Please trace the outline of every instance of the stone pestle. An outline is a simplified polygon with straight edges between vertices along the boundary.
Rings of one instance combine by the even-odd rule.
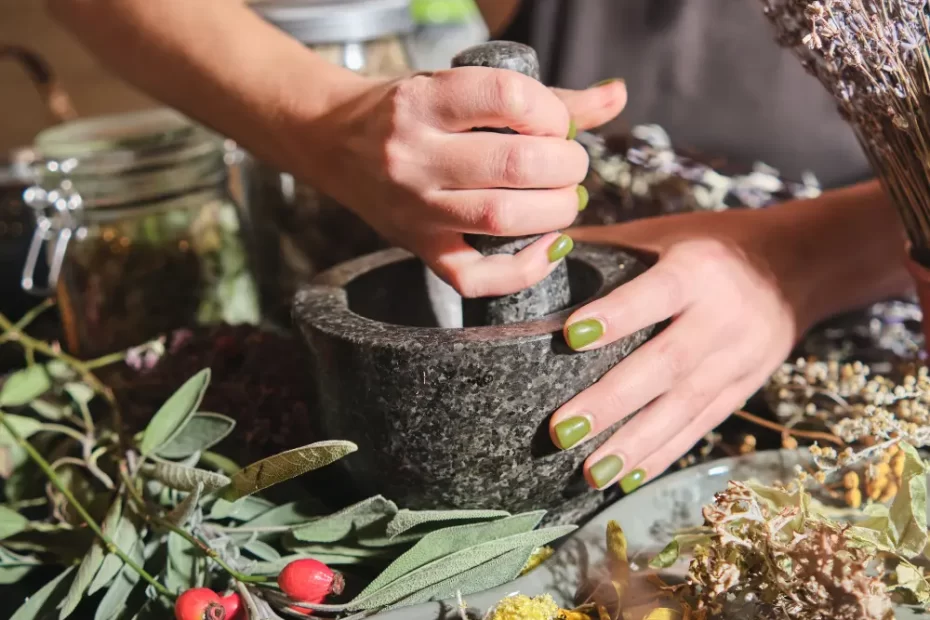
[[[542,281],[517,293],[505,296],[462,300],[463,321],[465,326],[485,326],[518,323],[543,317],[567,308],[571,300],[567,263],[563,261]],[[486,67],[516,71],[540,81],[540,69],[537,54],[533,48],[522,44],[506,41],[493,41],[465,49],[453,58],[451,67]],[[483,235],[465,235],[466,242],[485,256],[497,254],[514,254],[539,239],[543,235],[535,235],[519,237],[499,237]],[[490,131],[500,133],[517,133],[510,129],[477,128],[476,131]]]

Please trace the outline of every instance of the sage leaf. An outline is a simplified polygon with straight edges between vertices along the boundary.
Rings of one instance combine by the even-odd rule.
[[[362,591],[359,598],[373,593],[419,568],[436,560],[481,544],[519,534],[530,532],[536,528],[546,511],[535,511],[489,522],[447,528],[433,532],[425,536],[413,547],[396,560]]]
[[[383,550],[339,545],[309,545],[291,549],[296,553],[313,557],[324,554],[343,557],[371,558],[378,557],[391,557],[392,554]]]
[[[890,517],[898,536],[897,543],[898,552],[908,558],[912,558],[922,553],[928,542],[927,521],[927,484],[926,479],[927,467],[913,446],[902,441],[899,445],[905,456],[900,488],[889,509]]]
[[[70,382],[64,385],[65,392],[77,403],[84,406],[88,405],[95,395],[94,390],[82,383]]]
[[[244,545],[242,548],[261,560],[268,561],[275,561],[281,559],[281,556],[275,548],[268,544],[260,540],[252,540]]]
[[[180,527],[184,527],[197,509],[205,488],[203,482],[198,481],[194,490],[187,495],[177,506],[166,515],[167,521],[176,526]]]
[[[9,585],[17,583],[19,581],[36,567],[33,565],[22,565],[18,566],[0,566],[0,585]]]
[[[354,530],[358,530],[397,514],[399,509],[393,502],[381,496],[374,496],[344,509],[331,515],[320,518],[304,526],[293,530],[292,535],[296,540],[304,542],[329,543],[340,541],[349,536]]]
[[[42,425],[39,421],[33,418],[19,415],[4,413],[3,417],[6,422],[12,426],[13,430],[19,434],[23,439],[27,439],[40,430]],[[4,425],[0,425],[0,445],[20,447],[19,445]]]
[[[69,590],[63,602],[59,616],[59,620],[64,620],[78,607],[88,587],[102,565],[105,553],[103,544],[99,539],[95,538],[89,550],[85,555],[70,586]],[[105,535],[112,538],[119,525],[121,516],[121,503],[118,499],[111,506],[101,527]]]
[[[196,585],[195,578],[195,563],[197,556],[197,551],[194,546],[176,532],[170,532],[167,541],[167,558],[165,566],[165,587],[174,593],[179,593]]]
[[[88,589],[88,594],[93,594],[100,589],[107,586],[117,575],[123,565],[122,559],[114,553],[108,553],[105,557],[99,570],[92,581]],[[111,540],[123,553],[132,557],[131,553],[139,543],[139,533],[136,527],[128,517],[124,515],[120,519],[115,534]]]
[[[17,512],[7,507],[0,505],[0,541],[23,532],[29,526],[29,520]]]
[[[148,456],[162,446],[168,443],[178,435],[199,406],[210,381],[211,374],[209,367],[199,372],[183,384],[161,407],[155,414],[143,432],[139,445],[139,449],[142,454]]]
[[[42,417],[51,421],[59,421],[65,418],[70,407],[51,403],[41,399],[36,399],[30,402],[30,408]]]
[[[234,420],[221,414],[200,412],[192,416],[184,427],[182,432],[157,450],[157,456],[168,459],[181,459],[206,450],[216,445],[231,433],[236,424]]]
[[[416,592],[396,602],[392,608],[419,604],[433,600],[440,600],[453,598],[459,593],[464,596],[492,589],[514,580],[520,573],[534,551],[534,547],[521,547],[508,552],[484,564],[480,565],[433,585]]]
[[[124,608],[127,600],[141,577],[138,573],[127,565],[123,565],[115,579],[110,585],[97,608],[94,620],[115,620]],[[129,556],[137,565],[144,565],[143,544],[136,544]]]
[[[649,562],[649,566],[656,569],[661,569],[670,567],[680,558],[680,545],[678,539],[674,539],[666,545],[666,547]]]
[[[75,567],[69,567],[31,596],[15,611],[10,620],[37,620],[45,617],[61,599],[73,572]]]
[[[574,526],[560,526],[522,533],[473,546],[433,561],[414,570],[378,589],[368,588],[347,606],[350,611],[372,610],[393,604],[417,592],[468,571],[515,549],[528,548],[535,549],[578,529]]]
[[[930,585],[920,569],[913,565],[907,562],[901,562],[895,567],[896,582],[894,589],[899,590],[903,590],[909,593],[916,603],[921,604],[925,604],[930,601]]]
[[[199,484],[203,484],[203,492],[209,493],[225,487],[230,483],[230,479],[222,474],[186,466],[166,461],[158,461],[147,465],[144,470],[150,476],[169,487],[180,491],[193,492]]]
[[[216,500],[211,507],[210,518],[216,520],[231,519],[243,522],[247,522],[260,516],[275,508],[275,504],[262,498],[254,496],[248,496],[234,502],[229,501],[221,498]]]
[[[390,539],[399,536],[421,526],[438,524],[452,525],[456,522],[463,522],[483,521],[511,516],[509,512],[497,510],[454,510],[446,511],[438,510],[414,511],[403,509],[398,512],[387,526],[386,534]]]
[[[48,373],[42,365],[33,365],[9,375],[0,388],[0,407],[16,407],[26,405],[48,391],[51,387],[51,382]]]
[[[200,463],[212,469],[226,474],[230,476],[238,472],[241,468],[237,463],[225,456],[209,451],[204,451],[201,456]]]
[[[320,442],[291,450],[272,456],[247,466],[232,476],[232,481],[224,496],[228,501],[256,493],[274,485],[323,467],[332,463],[357,450],[357,445],[351,442],[338,440]]]
[[[304,500],[297,502],[290,502],[266,511],[243,524],[240,529],[244,531],[259,532],[266,528],[273,528],[279,533],[295,526],[301,525],[318,518],[320,514],[325,514],[325,506],[314,500]]]

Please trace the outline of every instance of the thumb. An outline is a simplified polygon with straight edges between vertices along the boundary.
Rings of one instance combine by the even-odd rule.
[[[621,80],[616,80],[611,82],[583,90],[572,90],[553,88],[552,90],[562,101],[568,109],[572,119],[579,130],[588,130],[603,125],[612,120],[622,111],[627,101],[627,92],[625,83]]]

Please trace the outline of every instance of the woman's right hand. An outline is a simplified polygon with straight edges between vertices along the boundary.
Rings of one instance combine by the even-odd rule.
[[[626,100],[622,82],[578,92],[554,91],[517,72],[469,66],[396,80],[352,79],[350,94],[323,116],[313,120],[293,137],[307,147],[301,162],[309,182],[361,216],[385,238],[421,257],[436,273],[466,297],[498,296],[517,292],[545,278],[561,257],[550,260],[550,248],[559,237],[558,230],[571,224],[588,199],[579,186],[588,171],[587,151],[570,137],[577,129],[563,100],[579,110],[580,130],[602,124],[617,115]],[[465,233],[505,236],[544,235],[516,255],[483,256],[464,241]],[[520,135],[470,131],[475,128],[511,128]]]

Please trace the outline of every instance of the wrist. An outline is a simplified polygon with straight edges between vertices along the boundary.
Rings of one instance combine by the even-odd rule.
[[[766,250],[772,261],[772,268],[783,288],[783,294],[795,313],[799,335],[817,323],[836,314],[857,309],[890,297],[907,293],[912,285],[904,264],[904,236],[896,214],[877,182],[870,182],[824,193],[817,199],[787,203],[768,209],[766,226],[771,232]]]

